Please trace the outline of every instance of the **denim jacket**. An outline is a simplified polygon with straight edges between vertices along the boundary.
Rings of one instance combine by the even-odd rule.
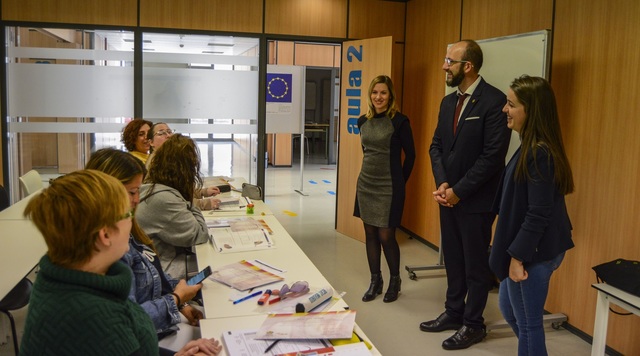
[[[154,252],[130,236],[129,244],[130,250],[120,259],[132,269],[132,282],[131,289],[129,293],[129,299],[139,304],[151,318],[158,334],[163,334],[171,330],[177,330],[176,324],[180,323],[180,313],[175,303],[174,297],[170,294],[161,295],[162,291],[162,287],[160,273],[165,273],[162,271],[158,271],[149,259],[157,258]],[[173,289],[177,285],[178,281],[165,274],[167,279]],[[135,245],[140,246],[144,246],[145,253],[141,253],[136,249]]]

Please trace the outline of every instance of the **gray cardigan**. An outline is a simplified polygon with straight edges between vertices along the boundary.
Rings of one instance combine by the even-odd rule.
[[[186,277],[186,251],[195,245],[207,242],[209,235],[207,225],[200,209],[191,202],[187,202],[176,189],[160,184],[156,184],[152,192],[152,184],[142,184],[140,191],[141,201],[136,210],[135,217],[139,225],[149,236],[152,240],[160,257],[161,265],[165,272],[175,278],[181,279]]]

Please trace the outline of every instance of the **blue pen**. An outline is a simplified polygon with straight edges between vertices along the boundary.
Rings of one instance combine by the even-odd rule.
[[[262,291],[258,291],[243,297],[234,301],[233,302],[234,305],[259,295],[263,293]]]

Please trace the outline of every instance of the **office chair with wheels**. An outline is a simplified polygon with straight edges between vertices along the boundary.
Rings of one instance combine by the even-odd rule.
[[[25,197],[37,191],[38,190],[43,188],[43,184],[42,179],[39,173],[35,170],[31,170],[19,178],[20,185]]]
[[[0,302],[0,311],[8,316],[11,326],[14,349],[15,354],[18,355],[18,341],[14,318],[9,311],[20,309],[27,305],[29,301],[32,288],[32,282],[27,278],[23,278]],[[2,185],[0,185],[0,212],[8,207],[9,207],[9,200],[6,191]]]

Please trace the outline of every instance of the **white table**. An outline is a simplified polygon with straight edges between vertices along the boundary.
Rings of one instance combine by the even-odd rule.
[[[200,320],[201,333],[203,337],[213,337],[222,342],[222,333],[232,330],[246,330],[257,329],[263,323],[267,316],[265,313],[260,315],[245,316],[237,317],[215,318],[209,318]],[[360,337],[370,343],[374,347],[370,350],[372,355],[382,355],[371,342],[357,324],[355,330]],[[223,346],[222,352],[217,356],[227,356],[226,350]]]
[[[605,355],[607,330],[610,304],[615,304],[639,316],[640,316],[640,297],[636,296],[604,283],[591,285],[598,291],[592,348],[591,356]]]
[[[1,233],[0,242],[0,299],[4,298],[15,286],[32,271],[38,263],[40,259],[47,251],[47,247],[44,239],[34,224],[29,220],[16,220],[2,219],[0,222],[0,229]]]
[[[46,253],[47,249],[44,239],[34,224],[23,216],[24,209],[31,198],[40,192],[38,191],[19,201],[4,210],[0,212],[0,299],[4,298],[14,287],[36,267],[41,257]]]
[[[295,242],[274,215],[253,216],[254,219],[263,219],[274,232],[270,236],[275,242],[275,248],[261,250],[230,253],[221,253],[216,251],[210,243],[202,244],[195,247],[200,270],[207,266],[211,266],[214,270],[218,267],[244,260],[251,260],[258,259],[272,266],[286,271],[283,275],[286,279],[281,283],[276,283],[255,289],[260,290],[279,288],[285,283],[290,285],[296,281],[303,280],[308,282],[312,290],[331,285]],[[257,305],[258,297],[233,305],[229,298],[235,290],[220,283],[207,279],[203,284],[202,293],[206,319],[200,321],[202,337],[214,337],[220,340],[223,332],[231,330],[242,330],[259,328],[269,312],[277,312],[281,303],[265,306]],[[343,310],[348,307],[344,300],[337,295],[340,291],[334,291],[334,296],[340,299],[330,301],[330,310]],[[364,340],[370,341],[356,324],[356,331]],[[375,347],[371,350],[373,355],[381,355]]]
[[[325,287],[330,284],[295,242],[273,215],[252,217],[256,219],[263,219],[274,232],[270,237],[275,243],[275,247],[270,249],[229,253],[222,253],[216,252],[211,244],[207,243],[195,246],[198,262],[198,269],[201,270],[208,265],[214,270],[219,267],[243,260],[250,260],[257,259],[277,268],[286,270],[285,279],[282,283],[277,283],[256,289],[278,288],[285,283],[290,285],[295,282],[301,280],[307,281],[312,289]],[[254,315],[260,315],[279,305],[274,303],[273,308],[257,305],[257,297],[248,301],[233,305],[229,299],[230,296],[235,290],[223,284],[207,279],[203,284],[202,292],[206,318],[212,318]]]

